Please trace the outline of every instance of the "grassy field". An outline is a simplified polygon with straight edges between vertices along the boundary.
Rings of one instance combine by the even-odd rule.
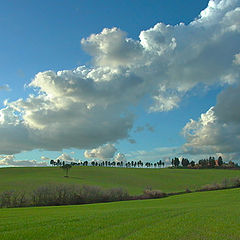
[[[115,168],[93,167],[73,167],[70,171],[70,177],[65,179],[63,170],[58,167],[46,167],[44,168],[0,168],[0,191],[18,189],[30,190],[40,185],[52,183],[72,183],[101,186],[105,188],[121,187],[128,190],[130,194],[140,194],[147,186],[151,186],[154,189],[158,189],[165,192],[184,191],[186,188],[195,189],[205,184],[217,182],[221,182],[225,178],[232,178],[237,176],[240,177],[240,171],[236,170],[226,170],[208,169],[200,170],[178,169],[137,169]]]
[[[161,199],[151,200],[144,200],[121,202],[72,206],[9,209],[0,209],[0,240],[18,240],[35,239],[42,240],[46,239],[57,240],[93,240],[124,239],[141,240],[145,239],[150,240],[201,240],[240,240],[240,230],[239,226],[240,218],[240,189],[232,189],[230,190],[223,190],[179,195]]]

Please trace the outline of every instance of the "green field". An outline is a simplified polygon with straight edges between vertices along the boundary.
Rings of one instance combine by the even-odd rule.
[[[66,240],[83,240],[88,239],[105,240],[130,239],[135,240],[139,239],[188,240],[194,239],[198,240],[240,240],[240,234],[240,189],[230,189],[207,192],[200,192],[173,196],[160,199],[119,202],[83,205],[52,207],[10,208],[0,209],[0,240],[33,240],[37,239]],[[226,178],[240,177],[240,171],[234,170],[224,170],[208,169],[200,170],[178,169],[136,169],[93,167],[73,167],[70,171],[70,177],[65,179],[63,170],[57,167],[50,167],[46,168],[0,168],[0,191],[14,189],[30,191],[38,186],[51,183],[71,183],[101,186],[107,188],[123,187],[128,190],[130,194],[140,194],[146,186],[150,186],[154,189],[159,189],[165,192],[183,191],[187,188],[194,190],[205,184],[219,182]]]
[[[202,170],[178,169],[140,169],[93,167],[73,167],[70,171],[70,177],[65,179],[63,170],[58,167],[46,167],[44,168],[0,168],[0,191],[19,189],[30,190],[37,187],[37,186],[52,183],[72,183],[90,185],[97,185],[106,188],[110,188],[121,187],[129,191],[130,194],[140,194],[147,186],[167,192],[183,191],[187,188],[193,190],[205,184],[220,182],[225,178],[232,178],[237,176],[240,177],[240,171],[236,170],[200,169]]]
[[[121,202],[72,206],[9,209],[0,209],[0,240],[29,240],[36,239],[41,240],[45,239],[58,240],[88,240],[86,239],[105,240],[129,239],[136,240],[196,240],[240,240],[240,229],[239,225],[240,221],[240,189],[232,189],[230,190],[223,190],[179,195],[161,199],[151,200],[144,200]]]

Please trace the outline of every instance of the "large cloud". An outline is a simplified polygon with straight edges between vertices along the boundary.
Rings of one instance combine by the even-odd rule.
[[[217,102],[216,106],[209,109],[206,113],[202,114],[198,121],[192,120],[184,126],[183,132],[188,142],[184,145],[184,151],[190,153],[194,154],[209,153],[222,153],[234,156],[239,158],[240,154],[240,113],[239,109],[240,95],[240,85],[237,87],[231,87],[225,90],[218,95]]]
[[[138,161],[140,160],[144,162],[158,162],[159,160],[164,161],[167,165],[170,161],[170,158],[176,157],[181,155],[180,150],[182,150],[178,147],[158,147],[160,148],[155,148],[149,151],[143,150],[139,150],[126,154],[126,158],[127,157],[129,161]]]
[[[56,161],[58,159],[62,161],[69,162],[75,162],[79,161],[77,160],[69,155],[70,154],[65,153],[62,153],[61,155],[56,158]]]
[[[143,48],[139,42],[126,37],[126,33],[116,28],[110,29],[105,29],[99,34],[92,34],[88,39],[82,39],[81,43],[82,43],[83,47],[89,54],[93,56],[96,64],[105,66],[114,66],[112,67],[118,66],[135,65],[135,62],[141,59],[143,52]]]
[[[239,58],[240,26],[240,0],[211,0],[207,8],[201,12],[200,16],[188,25],[182,24],[172,26],[159,23],[152,28],[141,32],[138,41],[126,37],[126,33],[119,29],[104,29],[101,33],[92,35],[88,38],[82,40],[83,48],[92,55],[95,65],[91,68],[81,66],[74,70],[68,70],[56,72],[50,71],[38,73],[29,85],[36,90],[36,94],[29,96],[26,100],[20,99],[14,102],[6,102],[6,107],[0,110],[0,152],[4,154],[11,154],[27,150],[38,148],[50,150],[60,150],[67,148],[91,149],[107,143],[113,143],[120,139],[127,138],[128,134],[134,123],[134,117],[130,110],[146,97],[152,98],[153,105],[149,106],[149,111],[168,111],[179,106],[180,101],[184,94],[199,83],[208,85],[215,84],[233,84],[239,80]]]
[[[114,161],[117,162],[126,162],[127,160],[125,154],[119,153],[117,153],[114,158]]]
[[[13,166],[18,167],[25,166],[23,167],[29,166],[27,167],[47,166],[47,163],[45,162],[39,162],[35,160],[24,160],[18,161],[14,160],[15,158],[15,156],[13,155],[7,155],[1,156],[0,154],[0,166]]]
[[[114,145],[110,144],[106,144],[106,145],[98,147],[98,148],[90,150],[88,150],[84,152],[84,156],[87,158],[94,159],[96,158],[102,160],[108,160],[113,158],[117,150]]]

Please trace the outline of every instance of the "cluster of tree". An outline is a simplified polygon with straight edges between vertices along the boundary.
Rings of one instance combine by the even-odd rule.
[[[215,158],[210,156],[209,159],[203,159],[199,160],[198,164],[202,166],[203,167],[207,166],[208,167],[221,166],[223,165],[223,161],[221,155],[216,161]]]
[[[179,159],[180,158],[174,157],[176,158],[172,159],[171,163],[172,165],[172,167],[178,167],[180,166],[180,162],[182,166],[185,167],[191,166],[191,167],[195,166],[195,162],[193,161],[190,162],[187,158],[182,158],[181,162]]]
[[[149,162],[143,163],[141,160],[137,161],[126,162],[120,161],[119,162],[113,161],[100,161],[102,162],[93,161],[89,163],[88,161],[80,162],[77,163],[75,162],[66,163],[65,161],[61,161],[60,159],[55,160],[57,161],[51,160],[50,161],[50,165],[55,166],[59,166],[63,168],[66,168],[66,165],[75,166],[92,166],[111,167],[127,167],[140,168],[145,167],[149,168],[153,167],[155,168],[160,167],[160,168],[165,166],[165,163],[161,160],[160,160],[157,162],[153,163]]]
[[[125,163],[125,167],[135,167],[133,168],[140,167],[144,167],[149,168],[156,167],[154,168],[158,167],[158,168],[162,166],[164,167],[165,162],[164,164],[164,162],[160,160],[160,161],[153,163],[149,162],[143,163],[141,160],[137,162],[135,161],[133,161]]]
[[[65,165],[68,164],[72,166],[87,166],[88,164],[88,162],[87,161],[83,162],[69,162],[71,163],[63,161],[62,161],[59,159],[55,160],[57,161],[51,160],[50,161],[50,165],[55,166],[60,166],[60,167]]]
[[[186,158],[182,158],[181,162],[180,159],[176,157],[172,159],[171,163],[173,168],[174,167],[176,168],[182,166],[180,167],[197,168],[237,168],[239,167],[238,164],[233,163],[235,162],[230,161],[227,163],[223,162],[223,160],[221,156],[219,156],[216,160],[215,158],[210,156],[208,159],[203,159],[199,160],[196,164],[194,161],[190,161]]]
[[[138,161],[130,161],[126,162],[120,161],[119,162],[113,161],[95,161],[87,162],[89,161],[72,162],[68,162],[62,161],[59,159],[55,160],[57,161],[52,160],[50,161],[50,165],[55,166],[59,166],[66,170],[66,177],[67,175],[69,166],[89,166],[110,167],[116,167],[137,168],[160,168],[165,166],[165,162],[161,160],[158,161],[154,163],[150,162],[145,162],[145,163],[140,160]],[[188,160],[189,159],[185,158],[180,159],[176,157],[171,160],[171,163],[172,167],[177,168],[181,167],[188,168],[239,168],[238,164],[233,163],[235,162],[230,161],[227,163],[224,162],[221,156],[219,156],[216,160],[215,158],[210,156],[208,159],[201,159],[197,162]]]

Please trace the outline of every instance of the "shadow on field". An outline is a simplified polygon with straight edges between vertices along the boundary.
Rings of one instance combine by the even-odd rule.
[[[86,178],[78,177],[74,177],[70,176],[72,177],[69,176],[70,180],[71,178],[75,179],[84,180]]]

